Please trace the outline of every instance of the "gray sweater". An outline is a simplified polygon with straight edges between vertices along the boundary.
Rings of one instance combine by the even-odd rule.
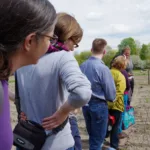
[[[91,87],[90,83],[87,79],[81,72],[77,63],[73,55],[69,52],[62,51],[60,52],[56,52],[43,56],[39,61],[37,65],[33,65],[27,66],[22,68],[17,71],[18,75],[18,82],[19,90],[21,101],[21,110],[27,115],[28,119],[32,120],[36,122],[41,123],[44,118],[50,116],[63,105],[63,103],[67,100],[73,107],[78,108],[86,104],[90,100],[91,96]],[[72,138],[69,124],[67,124],[65,128],[59,133],[55,136],[48,137],[46,142],[42,150],[50,150],[48,149],[57,150],[64,150],[72,146],[73,146],[74,142]],[[64,138],[66,142],[64,142]]]

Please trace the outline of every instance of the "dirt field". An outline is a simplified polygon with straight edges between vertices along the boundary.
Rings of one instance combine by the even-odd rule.
[[[129,136],[129,138],[121,140],[120,143],[120,148],[123,150],[150,150],[150,85],[148,85],[148,80],[146,75],[145,74],[137,73],[135,77],[135,87],[133,99],[132,101],[132,105],[135,109],[136,124],[128,129],[126,132]],[[77,116],[78,120],[79,126],[82,139],[83,146],[83,150],[88,150],[88,136],[85,127],[84,119],[83,118],[82,113],[81,113]],[[14,127],[16,123],[16,111],[13,102],[11,102],[11,117],[12,127]],[[14,89],[14,82],[11,82],[10,85],[10,87],[13,91]],[[14,150],[14,149],[15,148],[11,149]]]

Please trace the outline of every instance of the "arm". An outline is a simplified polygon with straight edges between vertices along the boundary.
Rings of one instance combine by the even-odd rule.
[[[68,117],[70,112],[76,110],[74,109],[79,108],[86,104],[90,100],[92,92],[90,83],[87,78],[83,75],[73,55],[68,52],[64,54],[60,61],[60,70],[59,75],[63,83],[65,84],[68,91],[69,92],[68,101],[67,101],[61,106],[59,110],[58,110],[50,117],[44,119],[42,125],[46,130],[50,130],[57,127],[64,122],[64,120]]]
[[[100,82],[101,82],[101,85],[104,91],[104,93],[106,100],[110,101],[114,101],[116,97],[116,89],[115,85],[114,80],[109,69],[106,67],[100,70],[102,74],[102,78]]]
[[[87,78],[86,77],[81,71],[79,67],[77,62],[74,57],[71,53],[65,53],[65,54],[62,58],[60,62],[60,76],[63,82],[64,82],[69,93],[68,99],[68,103],[73,107],[75,108],[79,108],[86,104],[90,100],[92,92],[91,89],[91,85]]]
[[[124,75],[126,82],[126,90],[128,91],[130,88],[130,83],[128,78],[128,74],[125,69],[124,71],[123,69],[122,74]]]
[[[0,113],[1,113],[3,106],[4,97],[2,84],[0,80]]]

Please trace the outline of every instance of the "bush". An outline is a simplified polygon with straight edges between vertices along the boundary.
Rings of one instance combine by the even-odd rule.
[[[146,64],[145,67],[146,69],[150,69],[150,60],[146,60],[145,63]]]
[[[118,52],[114,50],[110,50],[110,52],[109,50],[103,58],[103,60],[106,66],[107,65],[109,67],[110,67],[110,63],[116,54]]]
[[[75,55],[75,57],[79,64],[80,65],[85,61],[91,56],[91,51],[84,51],[86,52],[82,52],[79,54]]]
[[[133,62],[134,68],[135,69],[145,69],[146,67],[146,61],[141,60],[139,56],[137,55],[132,55],[131,57]]]

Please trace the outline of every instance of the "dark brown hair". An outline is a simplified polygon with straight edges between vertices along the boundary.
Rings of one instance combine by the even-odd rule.
[[[93,53],[98,54],[104,53],[103,52],[103,51],[105,47],[107,44],[106,40],[105,39],[97,38],[93,41],[92,45],[92,49]]]
[[[19,49],[19,48],[27,36],[32,33],[45,33],[51,30],[56,18],[56,13],[55,9],[51,3],[47,0],[0,0],[0,52],[0,79],[7,79],[10,74],[11,68],[10,56],[15,54],[16,50]]]

